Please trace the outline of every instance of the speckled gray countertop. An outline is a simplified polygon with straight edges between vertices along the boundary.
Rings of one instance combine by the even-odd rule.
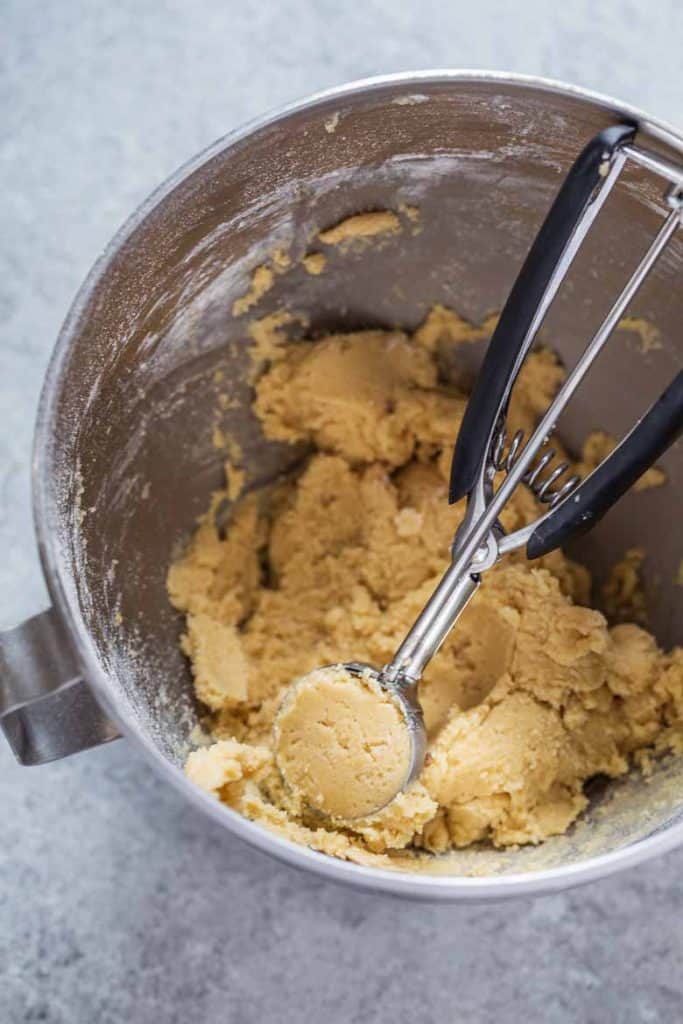
[[[493,906],[425,906],[354,893],[297,873],[238,843],[180,801],[125,742],[46,767],[20,770],[0,740],[0,1021],[59,1024],[269,1022],[493,1021],[669,1023],[682,1017],[683,851],[566,895]],[[369,0],[344,4],[323,0],[187,0],[5,0],[0,11],[2,124],[0,159],[2,184],[0,398],[0,626],[9,626],[46,602],[30,521],[28,467],[34,412],[49,352],[71,298],[95,256],[130,210],[177,165],[241,121],[308,92],[370,74],[420,67],[495,67],[558,77],[616,95],[675,123],[683,121],[683,84],[680,68],[683,10],[678,0],[604,0],[444,2],[440,0]]]

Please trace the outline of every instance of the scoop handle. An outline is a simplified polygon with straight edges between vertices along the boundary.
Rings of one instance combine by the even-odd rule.
[[[449,503],[455,502],[472,490],[489,445],[493,429],[503,410],[513,384],[518,357],[533,340],[532,326],[564,253],[599,184],[603,181],[611,159],[618,149],[633,139],[637,128],[629,123],[610,127],[600,132],[587,144],[570,169],[534,241],[510,293],[492,337],[465,413],[455,446],[450,475]]]
[[[683,370],[681,370],[660,397],[613,452],[554,510],[542,519],[527,543],[527,554],[530,559],[537,558],[563,545],[572,537],[587,532],[640,477],[683,433]]]

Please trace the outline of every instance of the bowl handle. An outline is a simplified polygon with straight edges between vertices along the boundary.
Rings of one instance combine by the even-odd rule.
[[[0,725],[18,761],[25,765],[43,764],[118,738],[119,732],[106,717],[80,673],[75,657],[51,607],[11,630],[0,633]]]

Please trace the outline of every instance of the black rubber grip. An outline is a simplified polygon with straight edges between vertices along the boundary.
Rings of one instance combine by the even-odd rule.
[[[453,503],[471,491],[484,458],[492,429],[501,412],[516,360],[535,314],[565,248],[601,177],[601,168],[614,152],[633,138],[636,131],[636,126],[624,124],[604,129],[588,143],[570,169],[516,279],[494,332],[465,413],[455,446],[450,475],[449,502]]]
[[[640,477],[683,433],[683,369],[677,375],[663,394],[617,447],[585,481],[539,524],[526,545],[529,559],[537,558],[563,545],[572,537],[587,532]]]

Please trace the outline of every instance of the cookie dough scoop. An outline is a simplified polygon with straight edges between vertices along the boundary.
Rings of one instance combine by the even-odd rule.
[[[479,586],[482,574],[508,552],[524,546],[529,559],[541,557],[592,527],[683,432],[683,370],[618,445],[588,477],[567,476],[568,463],[553,464],[556,452],[546,447],[561,414],[621,319],[646,276],[683,221],[683,170],[635,147],[636,126],[619,125],[603,130],[588,143],[571,168],[529,252],[496,326],[459,432],[452,461],[449,502],[467,498],[465,515],[452,543],[452,562],[390,663],[380,670],[354,662],[317,669],[297,681],[286,695],[275,722],[275,758],[286,784],[308,807],[338,820],[353,820],[378,812],[419,776],[426,751],[426,737],[417,689],[423,672]],[[506,419],[511,390],[550,305],[589,230],[628,160],[669,181],[664,199],[669,212],[651,244],[528,440],[519,431],[508,441]],[[527,486],[547,511],[529,524],[507,535],[500,522],[501,512],[519,484]]]
[[[398,685],[387,681],[371,665],[347,663],[321,667],[296,680],[286,693],[275,722],[274,733],[277,765],[290,790],[311,810],[341,821],[367,817],[387,805],[420,774],[426,749],[426,735],[417,696],[417,684]]]

